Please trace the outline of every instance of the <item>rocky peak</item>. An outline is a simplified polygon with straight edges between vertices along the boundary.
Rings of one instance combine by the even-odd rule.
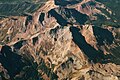
[[[0,70],[0,75],[2,79],[11,80],[61,80],[65,79],[72,80],[111,80],[120,80],[120,58],[119,54],[120,46],[120,30],[118,20],[114,15],[115,12],[111,9],[104,3],[97,0],[44,0],[39,0],[33,1],[27,0],[19,3],[14,2],[10,4],[8,3],[0,2],[0,11],[0,17],[1,15],[0,24],[0,61],[1,65]],[[4,8],[8,5],[12,8],[8,12]],[[17,11],[22,13],[18,15]],[[15,8],[11,7],[14,6]]]

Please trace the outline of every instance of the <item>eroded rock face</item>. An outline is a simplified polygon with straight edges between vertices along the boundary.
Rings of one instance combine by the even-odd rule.
[[[0,62],[4,68],[7,70],[3,71],[3,70],[0,71],[6,73],[3,75],[7,75],[6,79],[25,80],[62,80],[66,79],[71,80],[119,80],[120,72],[120,65],[119,67],[120,62],[119,58],[120,58],[119,54],[120,46],[120,40],[119,36],[120,32],[119,27],[115,27],[106,25],[99,26],[91,23],[89,20],[97,20],[97,14],[101,15],[107,18],[109,17],[97,8],[106,9],[108,8],[104,5],[94,0],[81,0],[75,1],[71,0],[63,1],[64,4],[59,4],[63,2],[55,2],[55,4],[53,0],[49,0],[31,15],[23,16],[10,16],[6,18],[2,18],[0,21]],[[111,14],[109,10],[106,11],[110,13]],[[6,74],[8,72],[9,75]]]
[[[9,78],[10,80],[10,75],[9,77],[7,70],[1,65],[3,64],[0,64],[0,75],[1,73],[0,78],[1,80],[4,79],[8,80]]]

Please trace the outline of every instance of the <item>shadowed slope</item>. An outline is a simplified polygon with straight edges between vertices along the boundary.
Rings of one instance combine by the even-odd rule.
[[[74,27],[70,27],[70,31],[72,32],[73,40],[74,41],[77,46],[78,44],[78,46],[85,54],[89,59],[90,60],[91,60],[95,63],[103,59],[104,59],[104,54],[103,54],[100,52],[99,52],[96,50],[90,45],[85,41],[85,39],[79,31],[79,28]]]
[[[94,34],[96,37],[98,44],[99,45],[104,45],[105,43],[110,44],[112,44],[114,39],[113,35],[112,34],[109,30],[105,29],[103,29],[99,27],[94,26],[93,29]]]
[[[5,68],[6,69],[8,70],[8,73],[11,77],[12,78],[21,71],[24,66],[24,65],[21,59],[22,57],[19,55],[11,51],[13,50],[8,46],[6,45],[7,46],[3,46],[0,53],[0,63],[2,63],[2,64]]]

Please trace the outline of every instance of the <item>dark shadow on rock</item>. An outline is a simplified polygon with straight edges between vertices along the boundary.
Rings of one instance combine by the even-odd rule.
[[[44,80],[41,78],[43,77],[42,74],[43,73],[47,75],[51,80],[57,80],[58,76],[49,68],[47,67],[43,59],[41,57],[39,66],[35,61],[34,63],[34,58],[29,54],[30,53],[26,51],[25,54],[19,55],[16,53],[12,51],[11,47],[10,47],[6,45],[2,47],[0,54],[0,62],[4,68],[8,71],[8,73],[10,76],[11,80],[39,80],[40,77],[40,80]],[[43,71],[40,73],[39,74],[38,69],[41,70]]]
[[[69,11],[70,14],[71,12],[71,17],[73,17],[76,21],[77,22],[81,25],[85,25],[83,24],[90,18],[85,14],[83,14],[78,11],[74,9],[69,9],[67,8],[64,10]]]
[[[38,37],[39,36],[35,37],[32,39],[33,45],[35,45],[38,40]]]
[[[26,40],[23,40],[19,41],[13,45],[14,49],[19,49],[24,45],[26,44]]]
[[[8,46],[6,45],[2,47],[0,54],[0,62],[3,66],[6,70],[7,68],[8,73],[10,76],[12,80],[13,80],[13,77],[20,72],[25,65],[22,61],[21,58],[23,58],[19,55],[11,51],[13,50]]]
[[[75,22],[81,25],[84,25],[85,23],[89,18],[86,14],[83,14],[78,11],[74,9],[63,8],[59,8],[57,9],[53,9],[48,12],[48,14],[54,17],[55,17],[55,18],[60,25],[62,26],[66,26],[67,24],[71,24],[71,25],[74,23],[68,22],[70,18],[72,18],[76,21]],[[64,13],[64,17],[62,16]],[[57,12],[58,11],[60,12]],[[73,21],[72,20],[72,22],[73,22]]]
[[[101,62],[104,58],[104,54],[100,51],[95,50],[92,46],[87,43],[84,37],[85,36],[81,36],[83,35],[79,32],[79,28],[74,27],[70,27],[70,31],[72,32],[73,40],[76,45],[78,45],[78,46],[85,54],[89,59],[90,60],[94,62],[94,63],[99,62]]]
[[[56,27],[52,29],[51,29],[49,34],[50,34],[53,35],[51,34],[55,35],[60,28],[58,25],[57,27]]]
[[[73,5],[78,3],[82,1],[83,0],[55,0],[55,4],[58,5],[62,6]]]
[[[38,65],[38,69],[39,69],[51,79],[49,80],[58,80],[58,76],[49,68],[47,67],[43,59],[41,57],[41,62],[39,66]]]
[[[31,20],[32,22],[33,17],[31,15],[27,15],[26,22],[25,21],[25,25],[26,27]]]
[[[104,43],[111,44],[112,44],[114,39],[113,35],[112,34],[109,30],[105,29],[95,26],[94,25],[93,30],[94,34],[96,37],[98,44],[99,45],[101,45],[99,46],[106,44]]]
[[[116,47],[112,49],[110,49],[111,55],[108,56],[108,57],[111,61],[112,62],[116,64],[120,65],[120,46]]]
[[[55,18],[60,25],[62,26],[66,26],[68,24],[67,20],[66,20],[59,14],[53,9],[52,9],[47,13],[50,15],[54,17],[55,17]]]
[[[45,13],[41,13],[39,19],[40,23],[43,25],[42,21],[43,22],[44,21]]]

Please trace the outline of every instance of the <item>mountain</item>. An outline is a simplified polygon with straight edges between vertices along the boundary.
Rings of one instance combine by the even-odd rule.
[[[17,0],[11,0],[13,1],[5,0],[1,0],[0,3],[0,80],[120,80],[120,23],[119,25],[120,20],[119,13],[120,13],[119,6],[120,1],[118,0],[89,0],[21,0],[23,1]]]

